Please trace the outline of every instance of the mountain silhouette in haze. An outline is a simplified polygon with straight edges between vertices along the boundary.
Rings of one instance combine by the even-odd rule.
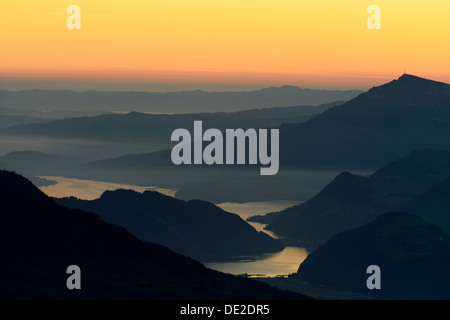
[[[430,189],[416,197],[405,206],[406,211],[419,215],[427,221],[439,226],[448,233],[450,233],[450,177]]]
[[[284,123],[293,123],[304,122],[326,110],[345,101],[334,101],[334,102],[317,106],[308,105],[255,109],[233,112],[199,113],[167,114],[150,114],[135,112],[131,112],[124,114],[107,114],[92,116],[73,117],[38,123],[19,124],[8,128],[0,129],[3,134],[43,136],[41,137],[75,138],[110,141],[128,141],[132,140],[143,141],[164,141],[167,146],[171,145],[170,136],[174,129],[181,128],[192,128],[194,121],[202,120],[205,127],[216,128],[222,130],[229,128],[260,128],[277,127]]]
[[[337,288],[343,290],[360,292],[384,299],[450,299],[450,236],[441,229],[426,222],[416,215],[398,212],[392,212],[380,216],[364,226],[337,234],[327,241],[323,246],[312,252],[300,266],[296,276],[304,281]],[[366,281],[370,275],[365,272],[370,265],[376,265],[380,267],[381,273],[381,290],[369,290],[366,285]]]
[[[37,151],[15,151],[0,157],[0,168],[7,170],[15,171],[18,170],[27,172],[30,175],[38,175],[44,172],[54,172],[63,168],[75,165],[79,165],[83,162],[75,157],[53,154],[49,154]]]
[[[199,262],[178,254],[163,246],[142,241],[138,239],[122,227],[114,226],[100,219],[98,215],[84,211],[62,207],[44,194],[26,179],[12,172],[0,171],[0,253],[2,257],[0,264],[0,275],[1,279],[0,294],[1,299],[296,299],[305,297],[276,289],[255,281],[225,274],[208,269]],[[67,290],[66,281],[69,276],[66,272],[67,267],[75,264],[81,268],[81,290]]]
[[[0,156],[0,169],[4,170],[13,171],[26,177],[35,185],[39,187],[56,184],[56,182],[41,178],[38,176],[53,175],[65,175],[65,173],[83,163],[78,157],[66,156],[55,154],[49,154],[37,151],[16,151],[8,153],[4,156]]]
[[[270,230],[281,236],[291,243],[311,248],[315,248],[335,234],[341,231],[363,225],[377,216],[390,210],[394,205],[393,200],[376,193],[369,183],[369,178],[352,174],[348,172],[344,172],[339,175],[314,197],[307,201],[296,206],[288,208],[278,213],[272,213],[265,216],[254,216],[247,220],[267,224],[266,229]]]
[[[320,192],[316,196],[305,202],[277,213],[271,213],[264,216],[254,216],[247,220],[267,224],[266,229],[270,230],[283,237],[288,241],[314,248],[322,244],[336,233],[361,226],[378,216],[389,211],[404,210],[418,214],[427,221],[434,223],[445,230],[450,230],[449,215],[445,212],[449,208],[445,190],[450,190],[444,181],[450,176],[450,151],[429,149],[416,150],[401,158],[389,163],[369,176],[360,176],[345,172],[341,173]]]
[[[0,106],[11,109],[28,109],[46,111],[99,111],[105,110],[126,112],[130,111],[164,113],[181,113],[231,111],[239,111],[254,108],[277,107],[284,107],[298,105],[318,105],[340,100],[348,100],[358,95],[362,91],[354,90],[341,91],[337,90],[324,90],[304,89],[292,86],[282,86],[250,91],[207,92],[199,90],[175,92],[148,92],[92,91],[78,92],[67,90],[34,90],[12,91],[0,90]]]
[[[450,85],[405,74],[398,79],[372,89],[343,104],[334,107],[325,111],[307,122],[300,124],[285,124],[280,129],[280,164],[288,167],[315,168],[376,168],[413,150],[428,148],[447,149],[450,145]]]
[[[118,190],[114,191],[107,191],[98,199],[90,201],[73,198],[56,199],[58,203],[66,207],[80,209],[96,213],[107,222],[124,227],[142,240],[162,244],[177,252],[202,261],[221,259],[229,259],[233,257],[280,251],[285,247],[278,241],[272,238],[263,232],[259,232],[235,214],[227,212],[211,203],[199,200],[184,201],[153,191],[147,191],[140,193],[130,190]]]
[[[399,158],[413,150],[424,149],[448,149],[450,145],[450,85],[405,74],[398,79],[378,87],[373,88],[344,103],[339,104],[327,109],[305,122],[285,121],[280,127],[280,168],[321,169],[376,169],[395,158]],[[127,161],[135,163],[143,162],[138,166],[144,169],[144,162],[150,160],[146,167],[170,166],[169,149],[162,159],[161,154],[129,155],[114,159],[104,159],[110,168],[116,167],[122,169],[128,166]],[[47,127],[46,125],[24,125],[24,129],[33,126]],[[227,123],[234,128],[239,127],[239,123]]]
[[[391,162],[381,168],[371,175],[372,185],[378,191],[393,197],[411,198],[417,196],[443,180],[450,176],[450,151],[446,150],[430,149],[424,149],[420,150],[414,150],[405,156]]]

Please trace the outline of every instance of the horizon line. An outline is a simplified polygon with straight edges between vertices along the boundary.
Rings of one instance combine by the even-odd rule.
[[[139,78],[92,78],[52,76],[40,76],[0,75],[0,90],[16,92],[34,90],[59,91],[90,92],[143,92],[156,93],[193,92],[197,91],[204,92],[250,92],[273,88],[293,87],[305,90],[348,91],[366,91],[372,88],[397,79],[406,73],[402,71],[396,74],[374,75],[346,75],[340,76],[332,75],[328,76],[294,75],[292,79],[278,78],[242,79],[223,79],[219,78],[209,79],[205,78],[189,79],[180,77],[176,79]],[[427,75],[407,73],[409,75],[445,83],[450,83],[446,76]]]

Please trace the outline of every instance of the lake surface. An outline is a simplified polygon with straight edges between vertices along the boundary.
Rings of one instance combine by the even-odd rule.
[[[254,276],[263,277],[269,277],[282,276],[297,272],[300,263],[304,261],[309,253],[306,249],[297,247],[287,247],[282,251],[277,253],[258,256],[244,257],[238,261],[224,262],[217,262],[205,263],[206,267],[216,270],[237,275],[240,274],[246,274],[250,277]]]
[[[39,176],[41,178],[57,182],[55,184],[48,186],[40,187],[41,191],[42,191],[49,196],[59,198],[72,196],[80,199],[89,200],[93,200],[99,198],[105,191],[121,189],[132,190],[139,192],[143,192],[147,190],[156,191],[169,196],[174,196],[177,190],[170,189],[166,189],[153,186],[141,186],[108,182],[80,179],[51,176]]]
[[[270,277],[286,275],[296,272],[300,264],[308,256],[308,251],[303,248],[295,247],[287,247],[283,250],[276,253],[245,257],[232,261],[211,262],[204,264],[209,268],[220,271],[233,274],[246,274],[250,276],[263,276]],[[39,187],[43,192],[50,196],[59,198],[73,196],[80,199],[91,200],[99,198],[106,190],[127,189],[134,190],[138,192],[142,192],[148,190],[156,191],[171,196],[175,196],[176,190],[160,188],[156,186],[141,186],[90,180],[60,177],[54,176],[41,176],[41,178],[57,182],[52,186]],[[236,203],[228,202],[216,204],[221,208],[229,212],[235,213],[245,220],[249,217],[255,215],[262,215],[271,212],[280,211],[286,208],[299,204],[299,201],[267,201],[265,202],[258,202]],[[269,231],[263,229],[265,225],[251,222],[250,224],[257,230],[265,232],[271,236],[278,237]]]
[[[237,261],[218,262],[206,263],[205,266],[215,270],[233,274],[246,274],[249,276],[256,276],[271,277],[287,275],[296,272],[301,262],[305,260],[309,252],[305,248],[293,247],[286,247],[283,251],[271,254],[267,254],[258,256],[243,257]],[[270,212],[276,212],[299,204],[299,201],[269,201],[265,202],[258,202],[236,203],[227,202],[216,204],[221,208],[229,212],[235,213],[245,220],[251,216],[256,215],[263,215]],[[258,231],[262,231],[277,239],[278,237],[275,233],[263,229],[266,225],[253,222],[248,222]]]

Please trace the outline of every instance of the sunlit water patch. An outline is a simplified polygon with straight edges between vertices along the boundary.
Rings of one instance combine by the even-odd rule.
[[[244,274],[250,277],[254,276],[265,277],[284,276],[296,272],[301,262],[306,259],[308,252],[305,248],[295,247],[287,247],[279,252],[265,255],[244,257],[235,261],[206,263],[205,265],[212,269],[233,274]],[[251,216],[258,215],[263,215],[272,212],[277,212],[299,204],[299,201],[267,201],[265,202],[232,203],[230,202],[216,204],[221,208],[229,212],[235,213],[245,220]],[[248,222],[258,231],[262,231],[277,239],[277,235],[268,230],[264,230],[265,225],[254,222]]]
[[[308,252],[306,249],[297,247],[286,247],[283,251],[276,253],[259,256],[245,257],[237,261],[225,262],[218,262],[204,263],[209,268],[227,273],[238,275],[244,274],[250,277],[258,276],[259,277],[266,277],[285,276],[297,272],[299,265],[306,259]]]
[[[50,176],[41,176],[39,177],[56,182],[56,184],[41,187],[40,189],[49,196],[59,198],[72,196],[80,199],[91,200],[99,198],[105,191],[121,189],[132,190],[139,192],[143,192],[147,190],[156,191],[173,197],[177,190],[170,189],[166,189],[153,186],[140,186],[134,185],[99,181],[80,179],[60,177]]]

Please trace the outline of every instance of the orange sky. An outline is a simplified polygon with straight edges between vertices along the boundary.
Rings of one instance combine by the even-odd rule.
[[[291,84],[305,87],[354,88],[371,87],[402,75],[405,67],[408,73],[450,83],[450,0],[421,1],[381,0],[376,2],[359,0],[338,1],[334,0],[188,0],[15,0],[2,3],[0,14],[0,88],[13,84],[19,87],[21,82],[36,83],[72,83],[146,83],[169,87],[173,84],[188,88],[215,85],[224,88],[233,84],[237,87]],[[381,8],[381,30],[369,30],[366,25],[367,17],[366,8],[374,3]],[[68,5],[77,4],[81,10],[81,30],[69,30],[66,25]]]

